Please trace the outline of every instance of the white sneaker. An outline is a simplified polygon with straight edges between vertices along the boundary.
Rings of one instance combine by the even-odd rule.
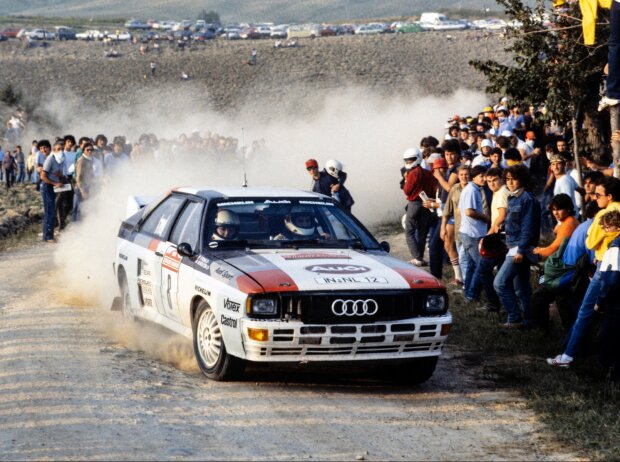
[[[607,108],[609,107],[619,105],[620,101],[619,99],[615,99],[604,96],[600,101],[598,107],[598,111],[602,111]]]
[[[546,360],[547,364],[548,364],[555,367],[565,368],[569,368],[573,360],[572,358],[563,354],[559,354],[561,355],[558,355],[554,358],[547,358]]]

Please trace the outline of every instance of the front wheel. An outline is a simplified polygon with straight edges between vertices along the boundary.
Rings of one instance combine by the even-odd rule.
[[[199,304],[193,320],[193,343],[195,356],[202,373],[210,379],[220,381],[225,381],[235,379],[242,375],[244,368],[244,361],[227,353],[221,332],[221,328],[213,311],[206,301],[202,300]]]
[[[124,318],[128,320],[135,321],[135,315],[132,307],[128,284],[126,276],[123,274],[121,277],[120,287],[121,295],[121,312]]]

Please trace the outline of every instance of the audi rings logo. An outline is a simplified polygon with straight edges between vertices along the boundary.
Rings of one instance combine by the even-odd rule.
[[[351,300],[337,299],[332,303],[331,308],[334,315],[339,316],[370,316],[375,315],[378,311],[378,304],[374,299],[358,300]]]

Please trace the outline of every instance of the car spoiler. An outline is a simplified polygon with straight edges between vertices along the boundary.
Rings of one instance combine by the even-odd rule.
[[[127,199],[126,214],[126,218],[132,216],[142,209],[151,202],[157,198],[157,196],[132,196]]]

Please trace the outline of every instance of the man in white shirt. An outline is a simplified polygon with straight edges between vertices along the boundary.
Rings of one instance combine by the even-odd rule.
[[[577,207],[576,195],[579,194],[577,190],[578,186],[574,179],[569,175],[566,174],[566,159],[560,155],[553,155],[550,161],[551,165],[550,166],[552,172],[555,178],[554,196],[564,193],[571,197],[575,211],[578,212],[579,210]]]

